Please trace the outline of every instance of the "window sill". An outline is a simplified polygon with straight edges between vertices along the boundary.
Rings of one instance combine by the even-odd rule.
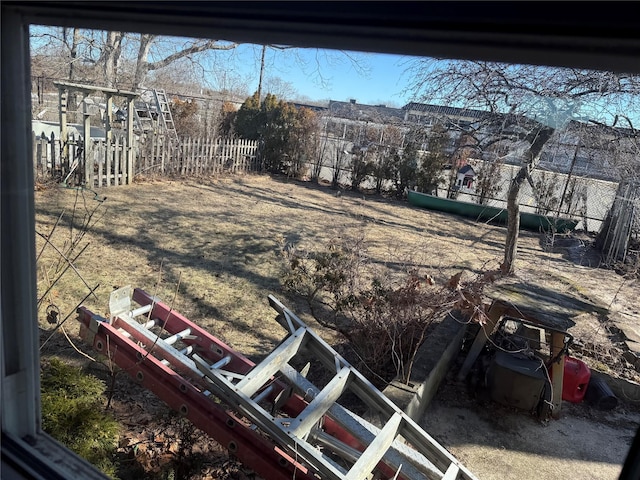
[[[81,478],[85,480],[104,480],[108,478],[85,460],[75,454],[49,436],[43,433],[28,442],[22,439],[18,439],[3,432],[1,443],[2,460],[0,470],[3,480],[25,479],[44,480],[61,480]]]

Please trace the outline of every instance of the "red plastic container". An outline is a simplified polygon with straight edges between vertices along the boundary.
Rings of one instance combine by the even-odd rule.
[[[581,402],[584,398],[591,375],[590,369],[583,361],[566,355],[564,369],[562,400],[577,403]]]

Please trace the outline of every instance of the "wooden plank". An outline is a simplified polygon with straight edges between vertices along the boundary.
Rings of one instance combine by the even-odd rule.
[[[395,439],[404,417],[397,411],[387,422],[383,428],[373,441],[348,472],[344,480],[363,480],[367,479],[374,468],[382,459]]]
[[[161,142],[159,137],[156,137],[156,141],[158,142],[158,146],[162,160],[161,159],[162,167],[162,173],[165,174],[168,172],[173,173],[171,159],[167,157],[167,153],[165,141]]]
[[[551,332],[551,358],[554,358],[559,355],[558,360],[552,364],[552,369],[551,373],[552,379],[552,392],[553,390],[552,401],[553,407],[552,416],[556,419],[560,417],[562,401],[563,380],[565,360],[565,356],[562,352],[564,347],[565,334],[560,332]]]
[[[203,172],[205,175],[209,175],[210,171],[209,170],[210,161],[210,157],[212,145],[210,137],[206,136],[208,137],[205,137],[205,148],[203,152]]]
[[[106,186],[111,186],[112,172],[112,160],[113,156],[114,148],[112,141],[107,143],[106,149],[105,170],[106,177],[105,182]],[[117,136],[116,134],[115,139],[117,143]]]
[[[234,173],[238,173],[241,172],[240,167],[240,162],[238,141],[235,141],[233,147],[233,157],[234,169]]]
[[[197,176],[201,175],[201,163],[203,143],[202,142],[202,137],[198,137],[195,139],[194,160],[194,175]]]
[[[99,141],[94,147],[98,157],[97,166],[98,170],[97,175],[97,187],[99,188],[103,186],[104,178],[104,168],[105,160],[104,156],[107,142],[103,141]]]
[[[120,170],[121,152],[121,137],[117,135],[116,142],[114,148],[113,174],[113,185],[117,187],[120,183],[120,178],[119,174]]]
[[[84,168],[84,176],[83,174],[85,185],[89,188],[93,188],[93,172],[94,168],[92,151],[93,143],[90,134],[90,117],[88,113],[88,105],[86,102],[87,97],[86,94],[82,101],[83,107],[83,132],[82,137],[84,142],[82,155]]]
[[[196,170],[195,166],[196,156],[196,151],[197,145],[196,140],[198,139],[193,138],[195,139],[191,139],[191,143],[189,159],[189,169],[187,172],[188,175],[194,175]]]
[[[126,136],[126,184],[133,184],[133,175],[135,170],[134,165],[135,159],[133,145],[134,140],[133,129],[133,113],[135,109],[134,97],[130,97],[128,104],[128,116]]]
[[[577,297],[567,292],[557,290],[539,285],[521,281],[510,281],[508,282],[489,286],[485,292],[490,298],[501,301],[512,306],[515,312],[506,314],[534,322],[538,325],[558,330],[567,330],[575,325],[574,317],[589,312],[606,316],[609,312],[607,306],[598,302]]]
[[[50,149],[50,166],[47,167],[52,175],[56,170],[60,169],[60,161],[59,150],[55,147],[60,143],[56,139],[54,134],[52,131],[49,145]]]
[[[185,142],[184,141],[182,145],[183,147],[181,158],[181,168],[180,172],[183,177],[186,173],[186,160],[188,156],[189,147],[190,143],[190,138],[187,138]]]
[[[44,170],[41,165],[42,163],[42,144],[39,138],[34,135],[32,137],[32,151],[34,154],[33,162],[34,172],[34,177],[37,179],[42,170]]]

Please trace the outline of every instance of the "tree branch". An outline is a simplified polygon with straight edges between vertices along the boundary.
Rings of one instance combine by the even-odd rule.
[[[164,59],[153,62],[146,62],[146,70],[156,70],[165,67],[175,61],[193,54],[202,52],[208,50],[226,50],[226,51],[235,49],[238,45],[236,43],[225,45],[217,43],[217,40],[211,40],[201,44],[194,44],[189,47],[174,53],[164,58]]]

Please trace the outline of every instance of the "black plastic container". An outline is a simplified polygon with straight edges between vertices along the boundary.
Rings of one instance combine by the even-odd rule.
[[[546,380],[546,376],[540,360],[527,358],[518,354],[498,351],[488,371],[487,378],[487,385],[493,400],[504,405],[531,411],[536,408],[542,395]]]
[[[601,377],[592,375],[589,382],[584,398],[586,402],[600,410],[612,410],[618,405],[618,399],[604,379]]]

